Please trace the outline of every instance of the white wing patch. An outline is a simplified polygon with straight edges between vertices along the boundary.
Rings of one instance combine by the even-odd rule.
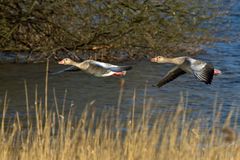
[[[119,67],[116,65],[114,65],[107,63],[97,61],[91,60],[90,63],[100,66],[107,69],[113,67]]]
[[[199,60],[196,60],[192,58],[188,58],[189,62],[190,62],[190,66],[193,71],[199,71],[203,69],[203,68],[208,64],[204,62]]]

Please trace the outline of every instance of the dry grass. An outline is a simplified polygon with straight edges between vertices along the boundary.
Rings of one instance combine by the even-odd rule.
[[[54,159],[58,160],[87,159],[139,159],[197,159],[208,160],[219,159],[223,160],[236,159],[240,158],[240,145],[236,135],[236,131],[230,127],[229,121],[231,114],[227,119],[225,124],[222,129],[213,124],[211,128],[207,127],[201,127],[205,121],[198,119],[190,121],[187,117],[184,109],[179,105],[175,113],[171,113],[167,115],[159,115],[157,119],[152,120],[148,111],[150,104],[145,104],[143,115],[139,118],[133,117],[135,113],[131,112],[128,120],[122,121],[117,117],[114,121],[112,117],[117,113],[112,112],[108,113],[103,113],[100,117],[96,117],[95,113],[87,110],[83,112],[81,118],[76,121],[71,110],[68,115],[60,115],[58,109],[54,112],[48,112],[48,115],[44,115],[42,103],[36,99],[35,108],[36,115],[34,119],[27,117],[28,123],[21,121],[17,113],[13,123],[6,125],[6,121],[5,117],[8,105],[7,106],[7,95],[4,102],[3,118],[1,123],[0,142],[0,153],[1,159],[20,159],[29,160],[36,159],[43,160]],[[85,108],[92,108],[92,104],[88,104]],[[131,111],[134,111],[134,105]],[[220,118],[216,116],[216,119]]]

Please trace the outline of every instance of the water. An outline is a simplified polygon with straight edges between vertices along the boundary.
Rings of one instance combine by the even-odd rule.
[[[206,53],[196,57],[211,63],[218,69],[222,70],[223,74],[214,78],[212,85],[207,85],[197,81],[192,75],[183,75],[172,82],[159,89],[151,86],[156,84],[160,79],[174,65],[160,65],[144,61],[133,64],[134,69],[128,72],[126,77],[124,78],[125,82],[123,96],[120,111],[123,118],[127,118],[130,109],[132,105],[132,97],[135,88],[137,93],[136,110],[136,116],[141,113],[142,106],[146,87],[147,98],[152,98],[151,113],[156,114],[165,110],[170,110],[175,109],[180,97],[181,92],[187,99],[187,108],[194,113],[202,113],[211,118],[214,104],[216,100],[218,105],[223,105],[223,116],[226,116],[230,110],[238,108],[240,103],[240,40],[229,43],[216,43],[210,48],[205,47]],[[122,79],[113,77],[103,78],[97,78],[82,72],[73,72],[53,76],[49,76],[49,107],[54,106],[53,89],[55,89],[59,107],[63,104],[64,95],[66,94],[66,111],[69,110],[70,106],[75,108],[77,115],[80,115],[86,105],[94,100],[95,107],[99,112],[104,109],[116,109],[120,91],[120,83]],[[22,117],[26,116],[26,105],[24,85],[24,79],[27,83],[29,99],[33,113],[34,97],[35,89],[38,88],[38,96],[44,101],[45,64],[33,64],[29,65],[19,64],[5,64],[0,66],[0,103],[2,103],[7,90],[9,102],[8,112],[7,116],[12,117],[17,111]],[[233,36],[240,32],[240,19],[239,17],[240,5],[235,5],[232,9],[233,14],[231,14],[227,17],[231,24],[231,28],[225,34],[228,36]],[[50,64],[50,70],[59,70],[66,67],[55,64]]]

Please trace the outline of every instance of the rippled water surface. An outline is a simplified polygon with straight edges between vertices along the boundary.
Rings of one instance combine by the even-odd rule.
[[[132,97],[135,88],[137,95],[137,101],[136,114],[140,109],[143,103],[145,87],[147,87],[146,94],[153,99],[151,109],[152,113],[158,113],[166,109],[174,109],[178,103],[181,92],[187,99],[187,107],[196,113],[200,112],[207,115],[212,115],[212,110],[215,99],[218,104],[222,104],[225,115],[233,108],[238,108],[240,103],[240,40],[229,43],[217,43],[211,48],[205,48],[207,53],[202,54],[196,57],[211,63],[217,68],[222,70],[223,74],[214,78],[212,85],[207,85],[197,81],[192,75],[183,75],[172,82],[159,89],[152,86],[174,65],[160,65],[144,61],[133,64],[134,69],[128,72],[126,77],[123,78],[125,81],[122,104],[120,109],[121,113],[127,117],[129,109],[132,104]],[[71,72],[53,76],[49,76],[49,102],[50,106],[54,106],[53,89],[55,89],[59,107],[63,104],[64,95],[66,94],[66,110],[72,105],[80,115],[86,104],[94,100],[97,109],[101,110],[102,108],[109,109],[115,108],[118,101],[120,84],[121,78],[110,77],[106,78],[97,78],[82,72]],[[24,79],[27,82],[30,104],[34,104],[34,97],[36,87],[38,91],[38,96],[44,98],[45,64],[6,64],[0,66],[0,101],[1,103],[7,90],[9,100],[8,115],[14,115],[17,111],[21,115],[25,115],[25,108],[26,104],[25,100]],[[240,5],[236,5],[232,10],[234,14],[227,17],[231,21],[232,27],[227,33],[228,37],[240,31],[240,19],[239,17]],[[66,67],[55,64],[50,64],[50,71],[59,70]]]

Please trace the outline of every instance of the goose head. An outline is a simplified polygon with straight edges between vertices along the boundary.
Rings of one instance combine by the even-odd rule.
[[[58,64],[68,65],[72,65],[73,63],[73,61],[72,60],[68,58],[64,58],[64,59],[58,62]]]
[[[158,57],[151,58],[151,62],[164,63],[165,63],[166,58],[162,56],[156,56]]]

